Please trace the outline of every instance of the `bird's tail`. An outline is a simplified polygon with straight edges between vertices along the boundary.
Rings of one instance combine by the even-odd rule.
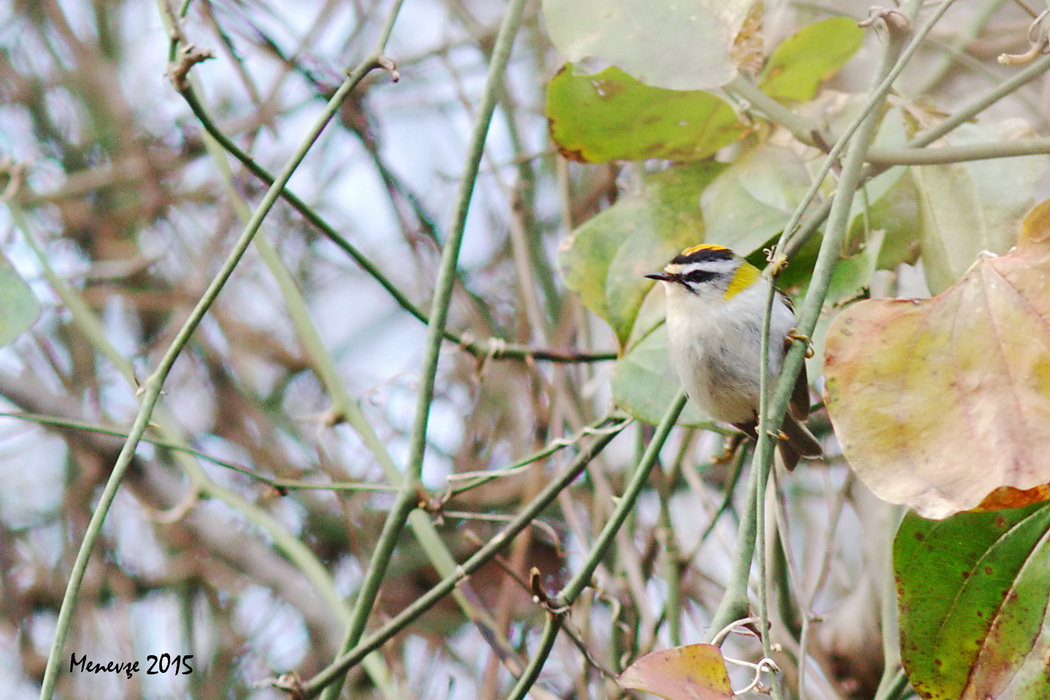
[[[818,459],[823,457],[823,450],[818,440],[806,427],[792,416],[788,414],[785,418],[782,428],[785,439],[778,441],[778,450],[786,468],[792,471],[801,458],[812,459]]]

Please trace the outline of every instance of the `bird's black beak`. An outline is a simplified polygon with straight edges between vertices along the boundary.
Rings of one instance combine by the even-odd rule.
[[[675,279],[674,275],[665,271],[663,271],[656,273],[649,273],[644,275],[645,277],[656,280],[667,282],[671,281]]]

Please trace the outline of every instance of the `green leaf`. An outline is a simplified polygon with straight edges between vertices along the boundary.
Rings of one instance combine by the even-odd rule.
[[[864,188],[863,197],[860,193],[854,200],[851,212],[850,237],[855,238],[869,232],[885,232],[876,269],[893,269],[903,263],[915,263],[919,253],[919,224],[918,197],[912,178],[903,176],[908,172],[904,167],[894,167],[875,177]]]
[[[39,316],[41,309],[39,303],[29,287],[13,267],[4,254],[0,251],[0,347],[9,344],[19,335],[30,328]]]
[[[704,240],[704,226],[697,201],[698,195],[724,166],[714,162],[670,169],[646,176],[639,190],[622,198],[615,204],[578,227],[561,245],[559,264],[568,287],[579,294],[584,305],[611,325],[621,346],[625,345],[633,327],[641,303],[654,283],[643,275],[661,269],[680,250]]]
[[[647,86],[614,66],[594,75],[574,75],[572,64],[566,64],[548,85],[546,108],[551,136],[565,157],[577,161],[594,163],[615,160],[642,160],[655,158],[684,162],[704,160],[723,147],[740,139],[746,131],[731,106],[719,97],[703,91],[679,91]]]
[[[920,219],[918,197],[914,183],[910,177],[905,177],[909,169],[901,166],[890,168],[867,182],[852,202],[850,216],[850,236],[852,240],[880,231],[885,231],[876,269],[893,269],[903,263],[912,264],[917,260],[920,248]],[[903,147],[908,139],[904,115],[899,107],[891,107],[884,115],[874,142],[876,146],[892,148]],[[842,111],[852,117],[864,103],[855,97],[851,97],[848,108]]]
[[[1019,224],[1033,203],[1036,184],[1044,173],[1049,159],[1045,156],[1038,155],[910,168],[919,194],[922,255],[927,282],[931,292],[936,295],[962,276],[983,250],[1002,255],[1014,245]],[[945,139],[948,145],[996,142],[1034,136],[1034,132],[1019,120],[995,124],[964,124]]]
[[[832,304],[855,297],[864,289],[870,287],[871,279],[877,269],[893,268],[903,262],[913,262],[918,251],[917,204],[915,191],[910,179],[904,177],[905,168],[892,168],[868,182],[852,203],[850,233],[847,243],[834,269],[825,304]],[[801,287],[808,290],[808,279]]]
[[[1050,504],[1040,504],[1026,508],[984,513],[962,513],[942,521],[930,521],[909,513],[901,524],[894,545],[894,564],[897,583],[902,661],[913,686],[924,699],[953,700],[960,698],[1044,698],[1050,683],[1050,667],[1045,663],[1050,653],[1050,622],[1047,616],[1047,604],[1050,599]]]
[[[681,389],[681,384],[671,367],[667,352],[667,340],[665,326],[661,325],[637,343],[615,365],[612,372],[611,386],[615,403],[637,420],[654,425],[658,424]],[[678,420],[678,424],[693,426],[709,424],[692,402],[688,402]]]
[[[736,75],[736,66],[729,52],[755,0],[701,0],[697,2],[680,2],[676,0],[649,0],[645,3],[613,2],[606,0],[543,0],[543,9],[547,30],[554,45],[572,62],[590,58],[617,66],[648,84],[678,90],[721,87]]]
[[[771,56],[760,76],[759,88],[772,97],[803,102],[812,99],[821,83],[842,68],[856,53],[862,45],[864,32],[853,19],[837,17],[811,24],[780,44]]]
[[[767,143],[750,150],[739,158],[706,188],[701,196],[700,201],[707,229],[707,242],[725,246],[745,257],[762,246],[781,230],[809,186],[812,179],[800,157],[794,151]]]
[[[864,289],[870,286],[872,276],[876,269],[886,232],[879,230],[874,230],[868,239],[858,244],[858,249],[854,252],[842,255],[836,263],[824,304],[831,304],[856,297]]]

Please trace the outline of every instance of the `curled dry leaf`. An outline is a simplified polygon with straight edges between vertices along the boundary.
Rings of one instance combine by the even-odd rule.
[[[922,300],[870,300],[851,305],[836,320],[829,331],[825,353],[826,403],[846,458],[864,483],[883,499],[913,507],[924,517],[940,519],[977,506],[991,493],[1009,486],[1011,507],[1043,498],[1046,491],[1034,488],[1050,482],[1050,352],[1050,200],[1035,207],[1024,220],[1018,246],[1001,258],[983,254],[959,281],[934,298]]]
[[[720,647],[709,644],[693,644],[649,653],[637,660],[619,676],[618,682],[624,688],[644,691],[671,700],[693,699],[698,700],[729,700],[734,696]]]

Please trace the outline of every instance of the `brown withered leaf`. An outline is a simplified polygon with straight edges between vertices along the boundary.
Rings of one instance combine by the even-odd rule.
[[[746,73],[753,78],[762,68],[765,58],[763,24],[764,2],[757,1],[749,9],[742,26],[735,36],[729,50],[730,59],[735,63],[738,69]]]

